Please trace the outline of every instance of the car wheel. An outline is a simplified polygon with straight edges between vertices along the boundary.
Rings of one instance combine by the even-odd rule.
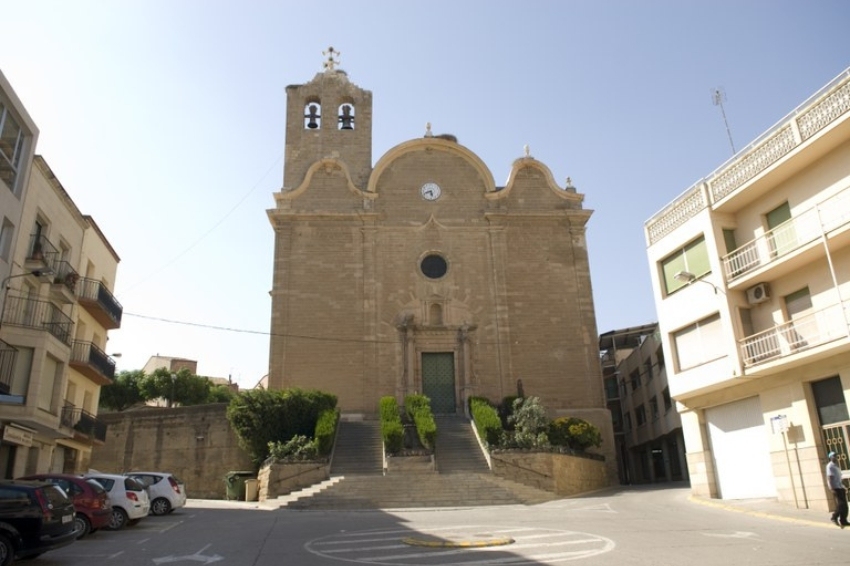
[[[9,566],[11,563],[14,556],[14,548],[9,538],[4,535],[0,535],[0,566]]]
[[[74,523],[77,533],[77,540],[81,539],[88,535],[91,531],[91,525],[88,519],[82,514],[79,513],[75,515]]]
[[[159,516],[168,514],[171,510],[171,504],[167,499],[163,498],[156,498],[151,504],[150,510],[153,515]]]
[[[125,527],[128,523],[128,515],[122,508],[118,507],[113,507],[111,519],[108,528],[111,530],[119,530]]]

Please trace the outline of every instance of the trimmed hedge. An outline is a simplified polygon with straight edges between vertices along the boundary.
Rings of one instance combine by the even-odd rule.
[[[403,449],[404,431],[398,405],[396,399],[391,396],[381,397],[379,404],[379,410],[381,425],[381,432],[384,443],[386,453],[391,454],[397,454]]]
[[[314,438],[319,454],[325,456],[330,454],[334,444],[336,428],[338,423],[339,413],[338,409],[326,409],[320,414],[316,424]]]
[[[436,423],[430,405],[430,400],[427,396],[419,394],[407,395],[404,400],[406,413],[415,424],[418,436],[421,443],[424,447],[430,450],[434,450],[437,432]]]
[[[486,398],[480,397],[470,397],[469,402],[471,415],[476,428],[480,437],[483,438],[489,447],[495,447],[499,445],[503,430],[502,422],[497,409]]]

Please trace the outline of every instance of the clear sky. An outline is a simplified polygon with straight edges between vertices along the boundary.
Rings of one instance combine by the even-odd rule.
[[[274,233],[265,215],[282,183],[286,85],[307,83],[322,69],[323,51],[333,45],[351,82],[374,93],[373,162],[395,145],[423,135],[428,121],[436,134],[450,133],[484,160],[501,186],[526,143],[562,186],[569,175],[593,213],[587,232],[599,333],[656,321],[642,225],[657,211],[733,155],[721,109],[711,95],[719,87],[734,146],[741,149],[850,65],[850,2],[843,0],[592,0],[455,1],[113,0],[2,0],[0,66],[40,129],[38,149],[82,212],[93,216],[121,258],[115,292],[125,309],[122,328],[112,331],[106,353],[121,353],[117,370],[140,369],[152,354],[196,359],[199,374],[232,378],[243,387],[251,387],[267,372]]]

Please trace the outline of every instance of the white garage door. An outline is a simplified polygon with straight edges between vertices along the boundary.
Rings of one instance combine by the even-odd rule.
[[[770,459],[767,431],[758,397],[753,397],[705,410],[721,499],[738,499],[772,497],[776,496],[775,484]]]

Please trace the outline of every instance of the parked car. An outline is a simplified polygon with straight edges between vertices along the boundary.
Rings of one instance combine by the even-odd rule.
[[[8,480],[0,480],[0,566],[8,566],[15,559],[35,558],[45,552],[65,546],[74,542],[77,534],[75,528],[75,509],[72,501],[62,490],[47,482]]]
[[[150,499],[144,486],[134,478],[116,474],[92,473],[84,474],[86,478],[95,480],[103,486],[109,497],[112,507],[112,519],[108,527],[111,530],[119,530],[128,525],[135,525],[143,518],[147,516],[150,510]]]
[[[185,506],[187,497],[185,484],[172,474],[165,472],[154,472],[134,471],[123,474],[137,480],[145,486],[150,499],[150,510],[153,515],[165,515],[178,508]]]
[[[62,488],[71,499],[76,510],[75,519],[78,538],[82,538],[100,529],[108,526],[112,518],[112,510],[109,498],[103,487],[95,480],[87,479],[80,475],[64,474],[38,474],[25,477],[19,479],[48,481]]]

